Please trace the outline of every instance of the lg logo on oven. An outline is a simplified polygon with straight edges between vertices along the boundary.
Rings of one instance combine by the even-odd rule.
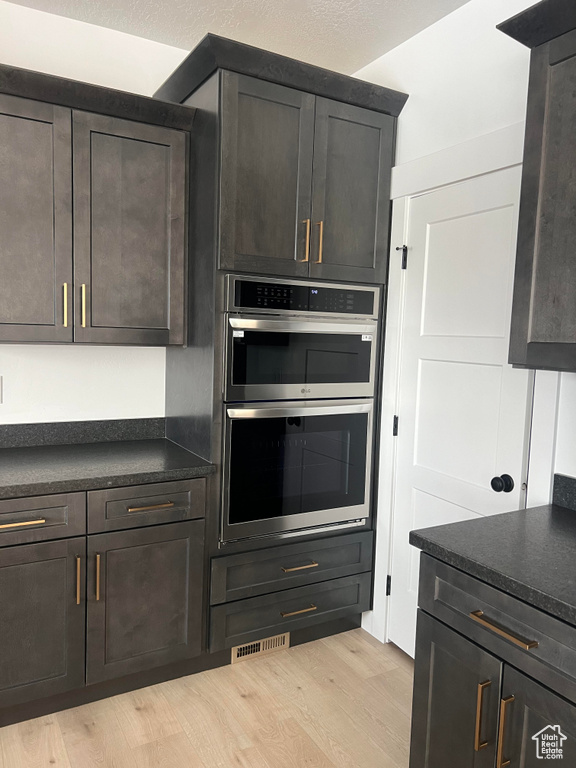
[[[310,388],[302,388],[301,390],[301,394],[310,394],[311,390]]]
[[[536,755],[537,759],[555,760],[559,759],[563,759],[563,743],[568,739],[562,732],[559,725],[549,725],[534,735],[532,738],[536,743]]]

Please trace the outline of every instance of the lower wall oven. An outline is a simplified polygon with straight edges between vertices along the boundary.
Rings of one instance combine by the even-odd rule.
[[[309,401],[229,404],[225,406],[225,431],[223,493],[222,542],[262,536],[294,535],[318,528],[325,530],[334,526],[363,525],[369,514],[373,417],[373,401],[369,399]]]

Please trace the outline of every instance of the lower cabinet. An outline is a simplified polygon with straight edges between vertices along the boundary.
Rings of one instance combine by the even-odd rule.
[[[423,612],[419,610],[417,634],[410,762],[410,768],[444,768],[448,765],[456,765],[460,768],[537,768],[543,759],[563,761],[564,765],[576,766],[576,707],[564,699]]]
[[[198,655],[201,651],[202,639],[201,613],[204,533],[204,519],[187,522],[88,536],[87,619],[87,647],[86,682],[90,684],[160,666]]]
[[[0,707],[11,706],[34,699],[39,699],[84,686],[85,638],[84,569],[86,546],[85,537],[61,540],[20,545],[0,549]]]

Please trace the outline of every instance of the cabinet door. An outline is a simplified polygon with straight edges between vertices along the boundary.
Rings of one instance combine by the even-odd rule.
[[[75,341],[117,344],[149,345],[184,344],[184,307],[186,222],[186,134],[180,131],[76,111],[73,115],[74,137],[74,251]]]
[[[315,96],[293,89],[229,72],[222,72],[222,151],[220,230],[220,268],[284,276],[308,276],[311,179],[312,169]]]
[[[88,536],[87,683],[93,683],[141,671],[198,655],[201,650],[202,624],[202,589],[204,520]]]
[[[523,171],[509,361],[514,364],[562,370],[576,370],[576,304],[574,244],[576,237],[576,190],[573,159],[576,152],[576,31],[572,31],[532,51]]]
[[[390,179],[393,156],[395,121],[394,117],[318,97],[316,107],[313,180],[312,239],[310,262],[310,272],[313,277],[346,281],[386,282],[390,211]]]
[[[84,573],[86,538],[79,538],[10,547],[0,550],[0,707],[11,706],[35,699],[39,699],[84,685],[85,629]]]
[[[555,760],[559,765],[576,766],[576,707],[511,667],[505,666],[503,679],[500,724],[499,765],[508,765],[512,768],[539,768],[542,764],[542,760]]]
[[[444,768],[451,765],[461,768],[493,768],[495,760],[501,662],[474,644],[419,610],[417,631],[410,762],[410,768]]]
[[[71,289],[72,272],[71,149],[70,109],[0,94],[0,341],[24,342],[30,341],[72,342]]]

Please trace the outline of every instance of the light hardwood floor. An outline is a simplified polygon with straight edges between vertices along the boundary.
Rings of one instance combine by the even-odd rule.
[[[412,661],[393,645],[382,645],[363,630],[358,629],[234,665],[212,670],[0,729],[0,768],[218,768],[407,768],[408,748],[412,676]]]

